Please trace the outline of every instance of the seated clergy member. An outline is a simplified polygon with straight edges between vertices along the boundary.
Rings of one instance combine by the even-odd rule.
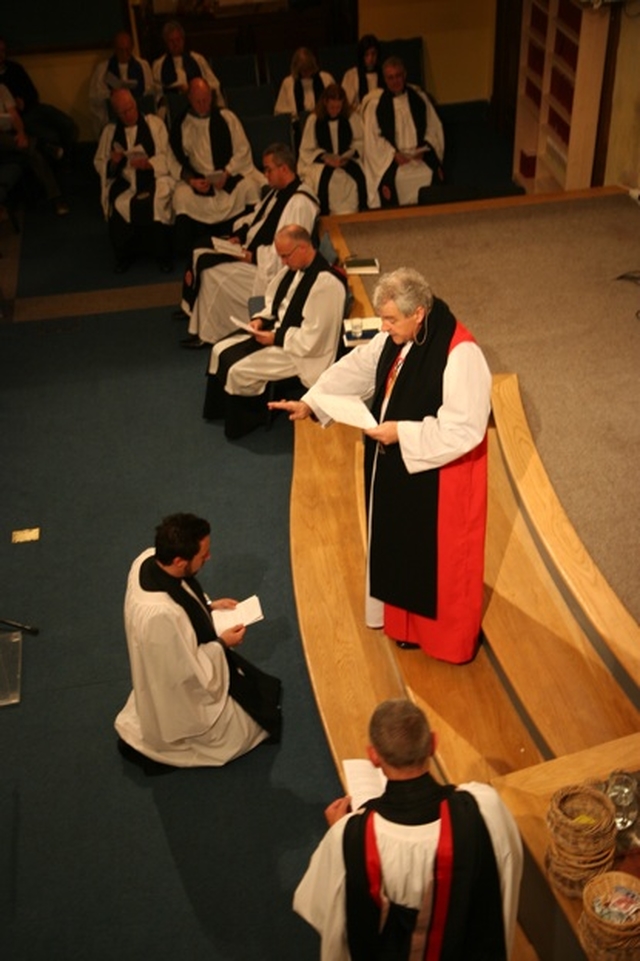
[[[212,347],[204,414],[207,419],[225,418],[225,433],[229,438],[237,437],[263,422],[267,412],[262,397],[268,381],[298,377],[306,387],[312,385],[335,358],[342,326],[346,296],[346,282],[314,248],[309,233],[300,225],[290,225],[277,232],[275,240],[276,249],[285,267],[270,281],[266,291],[264,312],[250,321],[251,332],[243,332],[224,338]],[[250,399],[251,403],[231,403],[239,398]]]
[[[317,930],[322,939],[321,957],[330,961],[369,961],[376,958],[423,958],[453,961],[506,961],[510,957],[515,929],[522,865],[522,845],[514,820],[492,787],[475,781],[457,786],[437,783],[428,771],[434,736],[421,709],[407,699],[385,701],[376,708],[370,722],[368,756],[387,778],[385,791],[352,813],[350,797],[337,798],[324,812],[330,828],[321,841],[294,896],[294,909]]]
[[[176,180],[180,175],[180,167],[170,148],[165,124],[154,114],[146,117],[139,112],[135,99],[128,89],[113,91],[111,102],[118,121],[108,124],[103,130],[94,159],[94,164],[101,178],[103,210],[109,226],[109,234],[116,260],[116,272],[125,272],[134,260],[143,233],[148,234],[155,255],[163,272],[171,270],[171,226],[173,215],[171,199]]]
[[[405,67],[399,58],[389,57],[382,66],[386,87],[384,91],[375,91],[368,95],[362,106],[364,133],[365,170],[367,177],[369,207],[406,205],[417,203],[419,189],[442,179],[442,162],[444,154],[444,135],[441,122],[427,94],[415,86],[407,84]]]
[[[363,130],[360,116],[350,110],[343,88],[337,84],[331,84],[323,90],[314,112],[306,120],[299,153],[298,170],[301,177],[318,195],[322,215],[352,213],[367,208],[367,194],[365,177],[362,165],[363,143]]]
[[[372,34],[362,36],[358,43],[356,65],[347,70],[342,79],[342,83],[348,102],[353,109],[359,109],[365,97],[374,90],[383,88],[384,84],[381,65],[381,48],[379,40]]]
[[[154,87],[151,69],[147,61],[133,56],[133,41],[131,35],[125,31],[119,31],[114,38],[114,50],[110,57],[98,63],[93,72],[89,88],[89,99],[96,137],[100,135],[103,128],[109,120],[108,109],[109,98],[113,90],[124,88],[129,89],[138,103],[145,97],[153,97]]]
[[[261,187],[266,183],[265,178],[253,165],[251,149],[242,125],[234,113],[214,106],[212,89],[201,77],[190,81],[188,93],[189,109],[172,124],[170,140],[175,155],[182,165],[182,180],[174,192],[173,204],[176,215],[176,243],[179,250],[190,253],[194,242],[203,235],[208,238],[211,233],[210,227],[237,216],[259,200]]]
[[[324,88],[335,81],[331,74],[320,70],[315,56],[311,50],[305,47],[300,47],[294,52],[291,63],[291,72],[282,81],[274,109],[274,114],[289,114],[294,120],[314,109]]]
[[[319,211],[317,199],[296,175],[295,157],[290,147],[283,144],[271,144],[265,150],[263,156],[263,170],[271,190],[252,213],[240,218],[234,223],[231,239],[245,251],[241,259],[200,248],[194,251],[192,267],[186,272],[181,307],[189,317],[189,337],[182,345],[186,347],[197,347],[212,344],[237,329],[230,320],[231,315],[249,321],[248,298],[264,295],[268,283],[283,267],[274,245],[275,233],[288,224],[299,224],[312,235]]]
[[[123,610],[133,689],[114,726],[125,745],[147,758],[177,767],[220,766],[238,757],[269,738],[276,742],[280,735],[280,680],[265,674],[237,654],[235,649],[245,638],[246,627],[239,623],[216,635],[211,610],[235,608],[237,602],[228,598],[210,601],[195,576],[210,557],[210,523],[187,512],[166,517],[156,529],[155,548],[146,550],[131,565]],[[123,753],[136,760],[143,760],[120,744]]]
[[[220,106],[224,105],[224,99],[221,93],[219,81],[203,55],[185,49],[185,32],[179,21],[168,21],[161,32],[168,51],[153,62],[152,71],[157,96],[160,100],[168,95],[179,93],[186,94],[189,82],[198,76],[204,79],[216,95],[216,103]]]

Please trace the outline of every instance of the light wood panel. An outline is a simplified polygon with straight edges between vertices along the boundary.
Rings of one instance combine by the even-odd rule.
[[[295,452],[291,502],[291,548],[294,585],[300,629],[312,684],[329,743],[338,771],[342,775],[341,760],[346,757],[365,757],[368,720],[376,705],[385,698],[406,696],[388,641],[381,632],[367,629],[364,623],[365,554],[356,504],[354,461],[354,446],[359,434],[355,429],[336,424],[326,431],[309,421],[295,423]]]
[[[512,490],[495,427],[489,430],[490,495],[485,560],[485,580],[489,594],[483,621],[485,635],[517,695],[554,755],[568,754],[640,730],[640,714],[624,694],[577,623],[540,555]]]
[[[574,597],[600,636],[636,684],[640,685],[640,627],[622,604],[585,549],[556,495],[534,444],[524,411],[516,375],[495,375],[493,381],[492,405],[504,458],[530,522],[549,556]]]

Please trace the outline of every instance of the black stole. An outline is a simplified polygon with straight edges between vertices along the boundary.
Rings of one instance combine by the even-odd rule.
[[[153,221],[153,208],[155,189],[155,173],[153,169],[135,171],[134,188],[136,196],[132,199],[131,210],[131,223],[147,223]],[[141,145],[144,149],[148,158],[155,155],[155,142],[145,116],[139,111],[134,145]],[[111,205],[115,202],[116,197],[127,190],[131,186],[122,173],[127,163],[127,158],[125,157],[115,169],[111,169],[111,161],[108,165],[109,173],[115,178],[109,193]],[[116,143],[127,150],[127,140],[124,126],[119,119],[115,124],[111,147]]]
[[[138,60],[131,56],[127,63],[126,78],[131,81],[135,81],[135,87],[129,87],[134,98],[138,99],[142,97],[144,93],[144,75],[142,66]],[[116,77],[120,78],[119,62],[115,54],[108,60],[107,72],[112,74]]]
[[[316,121],[316,138],[319,146],[324,152],[332,154],[334,150],[332,143],[330,123],[337,123],[338,139],[338,154],[342,154],[350,148],[353,138],[353,132],[350,124],[347,118],[340,116],[336,120],[332,121],[327,118],[323,119],[318,118]]]
[[[294,91],[294,96],[296,107],[296,111],[299,115],[306,111],[304,103],[304,90],[301,78],[294,79],[293,87]],[[319,71],[312,76],[312,83],[315,103],[317,103],[324,89],[324,84]]]
[[[366,71],[364,67],[361,64],[358,68],[358,78],[359,84],[358,89],[360,103],[370,91],[368,80],[371,72]],[[377,75],[377,87],[384,89],[384,82],[381,67],[377,66],[373,72]]]
[[[294,292],[281,320],[277,320],[280,306],[293,282],[298,271],[288,270],[281,279],[274,296],[272,306],[272,316],[275,321],[275,346],[283,347],[286,331],[293,327],[300,327],[303,319],[303,309],[310,291],[320,273],[324,271],[329,271],[339,278],[340,274],[332,268],[321,254],[316,253],[314,260],[305,271]],[[218,367],[216,375],[221,384],[225,385],[228,373],[232,365],[242,359],[264,348],[252,337],[248,337],[222,351],[218,359]]]
[[[341,168],[355,181],[358,192],[358,203],[359,209],[363,210],[367,208],[367,194],[365,177],[362,168],[351,159]],[[329,183],[334,173],[336,168],[325,165],[321,173],[318,185],[318,196],[320,203],[321,214],[325,215],[329,214]],[[337,122],[326,119],[316,119],[316,138],[319,146],[324,152],[333,153],[333,149],[330,128],[330,123]],[[353,131],[348,119],[341,116],[337,118],[338,128],[338,154],[341,155],[350,148],[353,138]],[[317,162],[321,162],[320,157]]]
[[[447,904],[443,939],[438,961],[507,961],[499,873],[490,836],[475,798],[468,792],[455,790],[453,785],[438,786],[430,775],[410,782],[390,782],[384,796],[366,803],[364,814],[350,818],[345,827],[343,849],[346,872],[345,886],[347,937],[352,961],[407,961],[418,910],[391,903],[385,924],[380,932],[380,906],[372,899],[365,857],[365,835],[368,818],[376,811],[387,820],[403,824],[426,824],[438,820],[442,803],[448,804],[453,842],[452,886]],[[434,909],[440,894],[436,886],[434,893]]]
[[[214,107],[211,111],[209,118],[209,138],[214,170],[223,170],[229,162],[233,153],[233,147],[230,129],[220,110]],[[182,126],[187,116],[198,116],[188,109],[174,123],[171,130],[170,140],[173,152],[185,170],[187,177],[196,176],[203,176],[203,172],[195,169],[185,152],[182,137]],[[228,177],[224,190],[230,193],[242,178],[241,176]]]
[[[272,244],[282,213],[288,202],[301,186],[301,181],[296,177],[291,184],[280,190],[273,189],[268,193],[255,212],[251,225],[245,224],[234,234],[243,245],[250,227],[263,221],[246,248],[254,254],[260,246],[267,246]],[[233,262],[237,259],[233,256],[212,251],[200,255],[194,267],[191,284],[183,283],[183,299],[193,307],[200,288],[201,278],[203,271],[220,264]],[[305,193],[314,203],[316,199]]]
[[[139,574],[139,580],[141,588],[146,591],[167,593],[175,603],[179,605],[186,613],[196,635],[198,644],[210,642],[217,638],[210,615],[207,611],[207,602],[203,591],[195,576],[187,577],[182,579],[174,577],[162,569],[153,554],[142,562]],[[183,579],[198,598],[200,603],[181,585]]]
[[[261,726],[268,731],[274,741],[279,739],[281,724],[280,701],[281,681],[261,671],[232,649],[222,645],[229,668],[229,695]],[[183,579],[199,598],[200,603],[182,586],[181,579],[171,576],[158,565],[154,555],[142,561],[139,574],[139,582],[142,590],[167,593],[186,613],[196,635],[198,645],[216,640],[217,636],[210,616],[205,609],[207,604],[204,592],[194,575]]]
[[[407,85],[405,89],[408,99],[410,110],[416,131],[417,141],[416,147],[426,145],[431,148],[415,159],[422,161],[432,170],[439,180],[443,181],[443,170],[438,158],[427,138],[427,104],[411,85]],[[393,104],[394,97],[388,90],[384,90],[379,99],[376,109],[376,113],[382,136],[397,150],[395,127],[395,114]],[[379,190],[382,207],[398,206],[398,199],[395,183],[397,168],[397,163],[393,159],[380,181]],[[384,186],[389,188],[391,195],[389,199],[383,197],[382,190]]]
[[[373,511],[370,550],[370,587],[372,595],[390,604],[426,617],[437,618],[437,553],[439,470],[428,470],[410,474],[405,468],[398,443],[387,446],[377,458],[373,496]],[[426,322],[427,332],[424,344],[412,344],[393,388],[384,419],[420,421],[428,415],[435,416],[442,403],[442,379],[457,322],[443,300],[436,298]],[[399,350],[389,336],[379,360],[372,406],[373,416],[379,421],[388,374]],[[370,496],[376,443],[365,436],[365,472],[367,500]],[[389,558],[403,558],[403,563],[389,565]]]
[[[172,85],[176,83],[177,79],[176,69],[173,57],[168,53],[164,58],[161,68],[161,81],[165,92],[172,90]],[[195,58],[188,52],[184,51],[182,55],[183,66],[188,82],[195,78],[201,77],[201,70]]]
[[[260,226],[254,235],[247,248],[253,253],[260,247],[272,244],[278,227],[281,216],[288,202],[298,191],[301,186],[301,180],[296,176],[290,184],[277,191],[270,191],[260,205],[255,214],[251,226],[260,222]],[[246,225],[237,234],[243,243],[250,225]],[[310,200],[316,201],[309,194],[305,194]],[[271,203],[275,192],[275,203]]]
[[[394,97],[388,90],[384,90],[379,99],[376,110],[376,114],[382,135],[397,150],[395,127]],[[427,107],[423,98],[408,84],[405,89],[408,99],[411,114],[416,129],[417,141],[417,147],[426,144],[427,118]]]

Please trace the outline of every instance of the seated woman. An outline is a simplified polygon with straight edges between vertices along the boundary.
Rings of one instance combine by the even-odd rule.
[[[367,209],[366,196],[366,184],[362,162],[364,137],[362,123],[358,114],[351,112],[344,89],[338,84],[333,83],[325,88],[314,111],[308,118],[305,125],[299,152],[298,173],[319,198],[322,214],[345,214]]]
[[[358,44],[357,55],[357,64],[345,72],[342,82],[349,105],[354,109],[359,109],[366,95],[373,90],[385,88],[382,73],[382,59],[380,42],[373,34],[363,35]]]
[[[274,108],[274,114],[286,114],[291,115],[297,149],[299,145],[305,116],[313,111],[325,87],[334,82],[332,75],[320,70],[314,53],[306,47],[300,47],[294,53],[291,61],[290,74],[283,79]]]

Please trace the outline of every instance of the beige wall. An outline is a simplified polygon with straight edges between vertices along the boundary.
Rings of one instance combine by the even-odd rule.
[[[18,58],[29,74],[38,90],[42,101],[55,105],[73,117],[79,127],[81,140],[93,139],[93,131],[88,102],[89,81],[94,67],[99,60],[104,59],[108,52],[95,50],[74,52],[22,55]]]
[[[617,61],[617,66],[613,97],[611,124],[605,178],[606,184],[622,183],[634,187],[640,186],[640,86],[638,68],[640,61],[640,17],[631,18],[623,15],[621,19],[621,30]]]
[[[428,90],[440,103],[449,103],[490,98],[492,89],[496,0],[401,0],[359,0],[359,18],[360,34],[373,33],[381,39],[407,38],[419,35],[424,36],[426,80]]]

